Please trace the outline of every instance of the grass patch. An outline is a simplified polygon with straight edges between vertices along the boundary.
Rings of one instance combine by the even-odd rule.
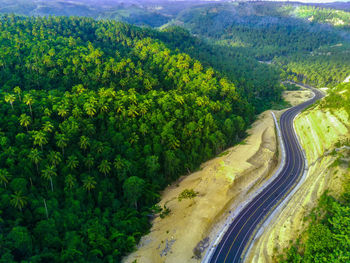
[[[183,192],[182,191],[178,197],[178,201],[182,201],[184,199],[191,199],[197,196],[199,193],[194,191],[193,189],[185,189]]]
[[[229,151],[225,151],[221,153],[217,156],[220,157],[227,155],[229,152]]]
[[[284,100],[282,100],[279,102],[273,103],[271,107],[271,110],[281,110],[292,107],[292,105],[288,102]]]

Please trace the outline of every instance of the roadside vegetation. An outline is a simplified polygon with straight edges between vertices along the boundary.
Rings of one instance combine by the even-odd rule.
[[[350,258],[350,245],[349,241],[350,231],[350,177],[348,176],[343,183],[344,192],[337,199],[327,192],[323,194],[318,203],[317,207],[313,209],[312,213],[305,219],[309,224],[308,228],[297,240],[293,241],[292,246],[285,250],[284,254],[279,256],[279,262],[349,262]],[[329,93],[329,95],[321,102],[320,107],[324,110],[336,111],[342,108],[350,115],[350,83],[339,85]],[[338,150],[334,150],[330,154],[337,157],[332,166],[342,166],[347,170],[349,176],[350,166],[348,160],[350,156],[349,143],[349,139],[339,142],[335,146]],[[342,146],[344,150],[339,152]]]

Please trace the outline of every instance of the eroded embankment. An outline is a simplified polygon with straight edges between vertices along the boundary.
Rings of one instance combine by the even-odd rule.
[[[248,133],[250,134],[243,143],[229,149],[220,157],[215,158],[203,164],[200,171],[181,178],[165,190],[162,195],[161,206],[165,204],[172,212],[162,220],[159,216],[154,219],[152,228],[150,233],[142,238],[137,251],[125,258],[123,262],[132,262],[136,259],[138,263],[177,262],[200,262],[194,255],[195,246],[203,253],[209,244],[216,236],[229,214],[260,187],[273,173],[278,162],[278,158],[274,123],[270,111],[261,114]],[[292,105],[300,103],[310,97],[310,91],[297,91],[288,95]],[[200,194],[196,198],[178,201],[179,194],[186,189],[192,189]]]
[[[306,179],[281,212],[273,219],[260,238],[256,241],[247,258],[246,262],[272,262],[277,259],[273,257],[282,252],[284,248],[290,246],[290,240],[295,240],[302,232],[306,228],[306,224],[303,219],[310,213],[312,208],[316,205],[319,198],[327,188],[333,196],[338,196],[342,191],[342,183],[344,176],[348,176],[348,171],[340,166],[331,166],[337,157],[331,153],[336,147],[337,142],[341,141],[350,136],[349,129],[350,126],[349,117],[345,111],[341,110],[332,112],[323,110],[318,107],[304,112],[295,120],[295,126],[302,145],[305,150],[308,161],[309,168]]]

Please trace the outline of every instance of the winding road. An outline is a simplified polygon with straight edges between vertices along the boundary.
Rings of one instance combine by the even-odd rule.
[[[299,181],[305,169],[305,162],[303,152],[294,131],[293,123],[295,116],[308,106],[312,104],[317,100],[323,97],[323,94],[318,90],[305,85],[300,85],[312,90],[316,94],[313,98],[303,103],[289,109],[282,114],[280,120],[280,128],[285,150],[285,163],[280,172],[272,182],[259,194],[241,210],[241,211],[234,219],[210,258],[209,262],[214,263],[225,263],[242,262],[243,255],[246,247],[249,243],[256,229],[273,209],[281,202],[286,195]]]

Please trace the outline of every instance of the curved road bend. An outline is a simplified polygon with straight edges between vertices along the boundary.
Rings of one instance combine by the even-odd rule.
[[[305,162],[301,146],[299,144],[293,129],[293,122],[294,118],[299,112],[324,96],[319,90],[303,85],[302,86],[312,89],[315,94],[314,98],[289,109],[282,114],[280,120],[280,127],[286,155],[285,164],[278,176],[258,195],[249,203],[241,211],[235,218],[217,246],[210,260],[211,263],[225,263],[242,262],[242,254],[252,235],[255,229],[258,225],[265,217],[271,208],[278,204],[286,193],[294,186],[303,173],[305,166]]]

